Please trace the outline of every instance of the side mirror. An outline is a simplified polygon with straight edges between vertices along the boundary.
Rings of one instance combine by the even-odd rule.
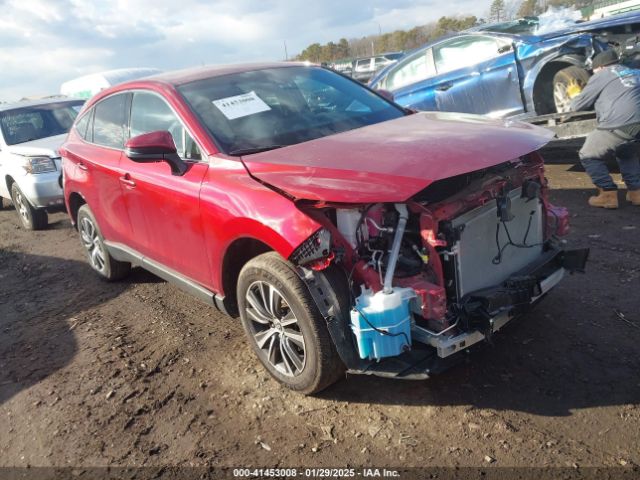
[[[178,156],[176,147],[171,134],[167,131],[155,131],[130,138],[125,144],[125,155],[131,160],[138,163],[154,163],[163,161],[169,164],[173,175],[184,175],[187,170],[187,164]]]
[[[394,102],[394,94],[391,92],[387,90],[383,89],[379,89],[375,91],[384,98],[392,102]]]

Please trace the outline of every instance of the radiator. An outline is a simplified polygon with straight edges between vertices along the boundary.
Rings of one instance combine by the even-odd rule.
[[[521,198],[521,187],[508,192],[511,202],[511,212],[514,218],[503,225],[499,221],[496,201],[491,201],[485,205],[465,213],[452,221],[452,226],[460,231],[460,237],[453,249],[456,275],[456,286],[459,299],[470,292],[500,284],[512,274],[534,261],[543,251],[543,208],[540,199]],[[529,229],[525,242],[532,248],[520,248],[510,245],[504,248],[500,262],[496,264],[494,260],[500,248],[508,243],[507,228],[513,243],[523,244],[527,228]],[[496,229],[499,224],[498,242],[496,242]]]

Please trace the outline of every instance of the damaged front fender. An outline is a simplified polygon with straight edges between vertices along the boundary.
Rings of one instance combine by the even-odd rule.
[[[316,306],[326,322],[330,336],[342,361],[348,370],[358,372],[365,370],[370,362],[361,359],[358,355],[353,335],[350,328],[349,315],[351,301],[348,280],[345,273],[340,267],[333,265],[321,271],[316,271],[296,265],[296,273],[307,286]]]
[[[596,43],[593,36],[589,34],[575,34],[543,40],[534,43],[528,42],[516,42],[516,54],[521,72],[524,72],[522,82],[522,89],[526,104],[526,111],[531,112],[536,112],[534,97],[538,81],[545,81],[542,76],[544,68],[555,62],[579,66],[586,69],[590,69],[592,57],[600,48]],[[582,64],[578,59],[583,59]]]

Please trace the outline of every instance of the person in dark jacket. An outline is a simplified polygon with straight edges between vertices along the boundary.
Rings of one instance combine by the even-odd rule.
[[[624,181],[628,189],[626,199],[634,205],[640,205],[640,165],[635,142],[640,139],[640,70],[630,68],[620,64],[615,50],[607,50],[596,55],[593,60],[593,75],[580,94],[572,99],[571,110],[578,111],[595,107],[597,122],[597,128],[587,136],[579,155],[581,162],[592,181],[598,189],[598,195],[589,198],[589,205],[596,207],[611,208],[618,208],[617,186],[612,179],[605,161],[611,154],[615,155]]]

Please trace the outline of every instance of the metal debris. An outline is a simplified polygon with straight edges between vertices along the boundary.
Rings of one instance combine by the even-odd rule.
[[[262,448],[267,451],[271,451],[272,450],[270,446],[266,443],[261,441],[259,443]]]

